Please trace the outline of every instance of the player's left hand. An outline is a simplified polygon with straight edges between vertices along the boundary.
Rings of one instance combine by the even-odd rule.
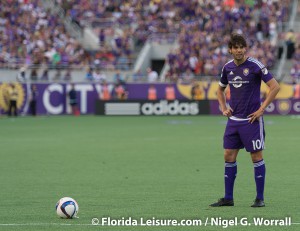
[[[248,118],[250,118],[249,121],[251,123],[255,122],[254,121],[259,119],[259,117],[261,117],[263,115],[264,111],[262,108],[259,108],[258,110],[253,113],[249,115],[248,114]]]

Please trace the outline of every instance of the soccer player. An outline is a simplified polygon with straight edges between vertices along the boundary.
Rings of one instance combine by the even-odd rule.
[[[265,207],[264,201],[265,167],[265,163],[263,159],[264,140],[265,134],[264,130],[263,115],[265,108],[272,102],[279,91],[279,84],[268,71],[266,67],[259,61],[251,57],[246,56],[247,43],[243,35],[233,33],[228,44],[229,53],[233,56],[233,60],[226,63],[223,67],[217,95],[222,114],[228,118],[223,140],[225,167],[225,172],[224,176],[225,182],[225,196],[209,206],[215,207],[226,206],[234,206],[233,192],[235,179],[237,172],[237,165],[236,161],[239,150],[245,148],[251,155],[254,168],[254,174],[256,186],[256,197],[251,207]],[[260,100],[260,95],[261,79],[265,82],[269,88],[269,92],[262,104]],[[231,95],[229,102],[229,106],[226,105],[226,101],[224,91],[229,84]]]

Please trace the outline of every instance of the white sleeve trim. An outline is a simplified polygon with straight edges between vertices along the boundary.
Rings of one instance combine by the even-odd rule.
[[[219,81],[219,84],[220,86],[225,88],[227,85],[226,83],[226,85],[222,83]]]

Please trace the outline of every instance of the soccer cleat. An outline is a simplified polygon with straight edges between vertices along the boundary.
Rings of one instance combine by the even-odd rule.
[[[217,201],[219,202],[217,202],[209,205],[212,207],[216,207],[227,206],[234,206],[234,201],[232,200],[227,199],[223,198],[221,198]]]
[[[265,205],[264,200],[258,199],[257,198],[253,201],[255,202],[250,206],[253,207],[265,207]]]

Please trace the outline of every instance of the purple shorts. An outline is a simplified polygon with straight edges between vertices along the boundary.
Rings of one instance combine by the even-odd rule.
[[[224,149],[241,149],[245,148],[247,152],[256,152],[264,149],[265,134],[263,118],[261,117],[251,124],[246,120],[240,120],[228,119],[228,120],[223,140],[223,145]]]

